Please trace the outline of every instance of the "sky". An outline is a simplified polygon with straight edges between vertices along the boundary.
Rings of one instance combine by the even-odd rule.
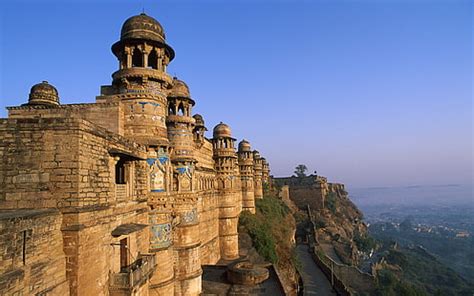
[[[269,161],[273,176],[290,176],[296,165],[301,164],[334,182],[341,182],[353,187],[453,184],[473,184],[472,70],[473,6],[472,1],[395,1],[264,1],[190,1],[131,1],[116,0],[92,1],[6,1],[0,2],[0,117],[7,117],[5,107],[26,103],[31,86],[45,79],[58,88],[61,103],[93,102],[102,85],[110,84],[112,73],[118,69],[118,62],[109,49],[119,38],[121,25],[130,16],[145,12],[159,21],[165,29],[167,43],[175,49],[176,56],[167,70],[186,82],[196,103],[193,111],[202,114],[209,130],[207,137],[212,138],[211,129],[221,121],[230,125],[235,138],[248,140]]]

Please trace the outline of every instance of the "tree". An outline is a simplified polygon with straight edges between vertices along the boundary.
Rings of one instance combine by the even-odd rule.
[[[306,171],[308,170],[306,166],[307,165],[301,164],[297,166],[296,166],[295,170],[294,174],[295,173],[297,177],[301,178],[306,177]]]

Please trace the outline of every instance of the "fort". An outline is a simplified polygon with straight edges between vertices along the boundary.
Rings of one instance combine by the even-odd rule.
[[[214,127],[212,140],[205,137],[206,127],[203,116],[191,113],[195,102],[186,83],[168,74],[166,68],[175,56],[174,50],[166,43],[164,30],[157,20],[143,13],[126,20],[122,27],[120,39],[111,47],[118,61],[118,70],[112,74],[112,84],[102,87],[95,103],[75,104],[60,104],[58,89],[45,81],[33,86],[27,102],[20,106],[8,107],[8,118],[0,120],[0,250],[0,292],[10,295],[199,295],[202,290],[202,265],[212,265],[220,261],[230,261],[239,257],[237,224],[241,211],[255,212],[255,199],[263,198],[263,189],[269,182],[269,165],[245,139],[237,145],[228,125],[221,123]]]

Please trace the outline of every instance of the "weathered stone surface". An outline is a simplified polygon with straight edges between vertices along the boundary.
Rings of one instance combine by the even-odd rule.
[[[250,150],[237,154],[229,125],[218,124],[210,141],[205,136],[206,129],[202,115],[191,115],[195,102],[186,83],[168,75],[166,68],[174,56],[174,51],[165,41],[163,29],[156,20],[143,14],[131,18],[124,24],[120,40],[111,47],[119,62],[119,69],[112,76],[112,85],[102,87],[96,103],[78,104],[60,104],[58,90],[46,81],[34,86],[27,104],[8,108],[9,118],[0,120],[0,254],[0,291],[7,294],[98,295],[199,295],[202,290],[201,284],[202,264],[214,264],[221,259],[231,260],[239,257],[237,225],[241,210],[255,211],[255,198],[262,198],[262,184],[268,176],[268,170],[261,158]]]

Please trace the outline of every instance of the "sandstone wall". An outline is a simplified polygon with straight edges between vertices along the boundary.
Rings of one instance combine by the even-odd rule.
[[[34,210],[0,211],[0,290],[2,295],[42,295],[46,293],[50,295],[69,295],[69,289],[66,277],[66,266],[65,255],[63,251],[63,241],[60,229],[61,223],[61,214],[56,210],[50,209],[48,210]]]
[[[30,105],[15,107],[8,107],[9,114],[9,118],[13,119],[20,118],[77,118],[84,119],[115,133],[120,135],[124,135],[124,122],[123,105],[117,102],[113,103],[88,103],[75,104],[61,105],[53,107],[49,107],[34,105]]]

